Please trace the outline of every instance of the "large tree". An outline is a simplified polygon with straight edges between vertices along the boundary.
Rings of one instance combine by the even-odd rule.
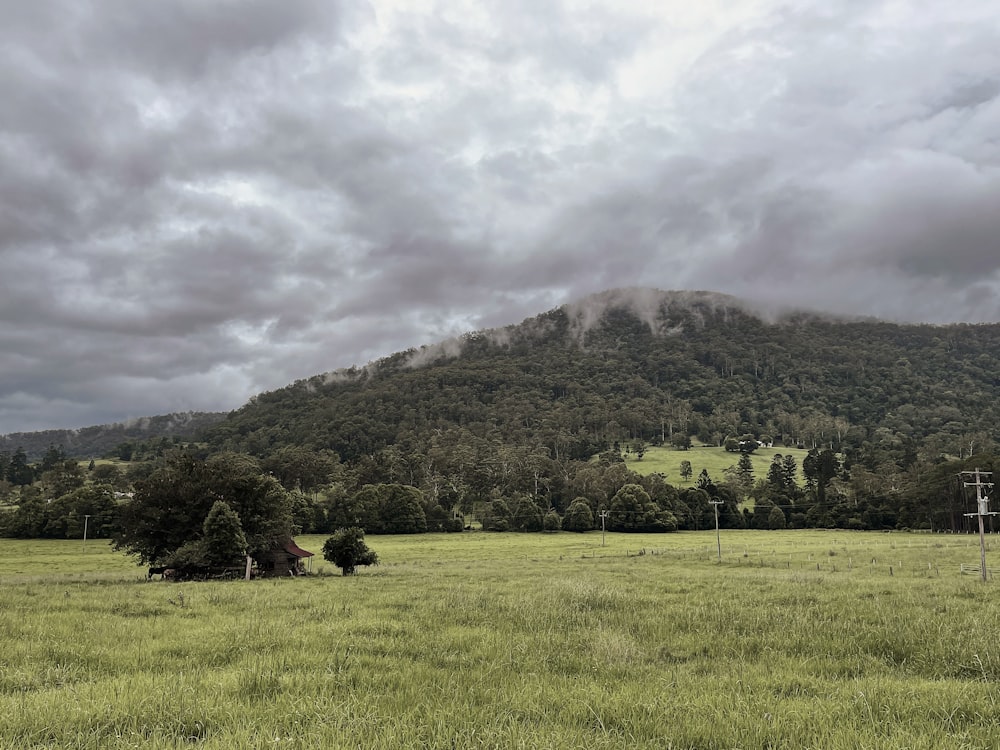
[[[277,541],[291,536],[292,522],[289,496],[277,479],[263,472],[257,460],[245,455],[230,453],[216,454],[203,461],[185,453],[178,452],[168,456],[162,466],[137,483],[134,498],[122,507],[121,527],[115,536],[115,546],[147,563],[165,561],[183,546],[204,539],[206,518],[217,501],[222,501],[238,515],[249,553],[255,555],[270,550]]]
[[[651,499],[648,493],[639,484],[627,484],[616,493],[612,500],[610,510],[609,529],[615,531],[638,532],[652,532],[675,531],[677,527],[677,519],[671,512],[660,509]]]

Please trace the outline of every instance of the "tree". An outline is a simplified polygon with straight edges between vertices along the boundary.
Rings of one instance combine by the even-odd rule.
[[[669,440],[675,449],[685,451],[690,449],[692,444],[690,436],[686,434],[678,433]]]
[[[321,451],[311,450],[298,445],[287,445],[277,450],[262,462],[263,468],[271,473],[289,490],[297,489],[307,491],[329,484],[342,471],[337,454],[327,450]]]
[[[520,497],[516,504],[512,513],[511,527],[516,531],[535,532],[543,530],[544,526],[544,519],[542,511],[534,500],[529,496],[525,495]]]
[[[785,472],[783,466],[783,455],[779,453],[774,455],[768,470],[766,481],[771,488],[777,491],[785,489]]]
[[[50,444],[39,465],[39,473],[48,471],[54,468],[59,464],[66,460],[65,452],[61,446],[57,448],[54,444]]]
[[[782,509],[776,505],[771,508],[768,514],[767,521],[767,528],[773,530],[778,530],[786,528],[786,518]]]
[[[618,491],[612,500],[610,509],[611,513],[609,526],[610,530],[632,532],[646,532],[675,531],[678,523],[672,513],[662,510],[653,502],[644,488],[636,484],[627,484]]]
[[[325,542],[322,549],[324,558],[341,569],[344,576],[355,574],[357,566],[378,565],[378,559],[377,554],[367,546],[364,540],[364,531],[358,527],[340,528],[330,537]]]
[[[214,503],[205,520],[203,527],[203,540],[205,547],[205,560],[207,564],[215,566],[233,566],[245,556],[247,548],[247,541],[242,528],[238,514],[223,500],[219,500]]]
[[[422,494],[418,488],[408,485],[391,484],[378,486],[381,496],[380,519],[380,533],[396,534],[423,533],[427,531],[427,525],[426,516],[421,502]]]
[[[7,479],[12,485],[19,486],[26,486],[32,484],[34,480],[34,473],[33,469],[27,460],[27,456],[25,450],[19,446],[10,460],[7,471]]]
[[[115,547],[138,557],[142,563],[162,562],[189,543],[197,542],[203,538],[205,521],[216,501],[223,501],[238,515],[249,554],[256,555],[269,551],[275,543],[290,536],[292,532],[291,506],[288,494],[274,477],[264,474],[256,459],[242,454],[220,453],[202,461],[186,453],[178,452],[167,456],[164,464],[136,484],[134,498],[121,506],[121,526],[114,536]]]
[[[106,484],[116,489],[123,489],[127,484],[122,471],[115,464],[103,464],[95,465],[90,471],[90,477],[93,483]]]
[[[789,454],[782,459],[782,469],[784,486],[786,490],[791,490],[795,488],[797,484],[798,469],[796,460],[793,455]]]
[[[577,497],[569,506],[566,510],[562,523],[563,529],[568,531],[583,532],[594,529],[594,519],[592,510],[589,504],[585,498]]]
[[[131,460],[135,451],[135,445],[130,442],[122,442],[116,447],[115,452],[118,458],[123,461],[127,462]]]
[[[562,520],[554,508],[550,508],[548,512],[545,515],[543,521],[543,530],[547,532],[553,532],[561,530]]]
[[[483,511],[481,520],[483,531],[496,531],[501,532],[510,530],[512,526],[513,515],[506,501],[501,498],[494,498]]]
[[[51,497],[59,497],[83,486],[86,480],[83,470],[77,461],[72,459],[58,461],[41,474],[40,481],[44,492]]]
[[[683,460],[680,464],[680,475],[683,480],[688,481],[691,479],[693,472],[692,463],[688,460]]]
[[[408,485],[379,483],[381,484],[365,484],[355,495],[351,504],[353,511],[347,514],[354,519],[350,523],[358,525],[368,533],[383,534],[395,534],[422,533],[427,531],[427,520],[423,505],[423,495],[418,488]]]
[[[699,474],[697,482],[697,487],[701,489],[706,489],[713,484],[709,474],[706,469],[703,468]]]
[[[748,492],[753,483],[753,465],[749,453],[742,452],[740,456],[736,470],[736,474],[738,482],[743,491]]]

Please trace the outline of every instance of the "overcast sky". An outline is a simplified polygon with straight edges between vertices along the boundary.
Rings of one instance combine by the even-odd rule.
[[[133,0],[0,0],[0,433],[95,424],[175,411],[232,409],[259,391],[467,331],[512,323],[593,292],[621,286],[716,290],[756,301],[925,322],[1000,320],[1000,17],[995,0],[824,0],[784,3],[767,0],[632,1],[282,0],[137,2]]]

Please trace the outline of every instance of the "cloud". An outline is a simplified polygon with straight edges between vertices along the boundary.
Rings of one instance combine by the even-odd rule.
[[[185,0],[171,4],[44,0],[8,7],[0,33],[0,315],[0,432],[107,422],[172,410],[235,408],[256,392],[483,328],[497,328],[591,293],[614,288],[713,289],[774,307],[786,305],[907,320],[980,321],[1000,318],[996,206],[1000,197],[1000,36],[991,2],[780,3],[775,0],[680,2],[456,2],[384,0],[365,2]]]

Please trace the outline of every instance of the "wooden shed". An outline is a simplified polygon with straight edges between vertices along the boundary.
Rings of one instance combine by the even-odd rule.
[[[271,550],[259,556],[256,560],[258,574],[264,577],[304,575],[307,571],[306,560],[315,554],[299,547],[292,538],[288,538],[277,545]]]

